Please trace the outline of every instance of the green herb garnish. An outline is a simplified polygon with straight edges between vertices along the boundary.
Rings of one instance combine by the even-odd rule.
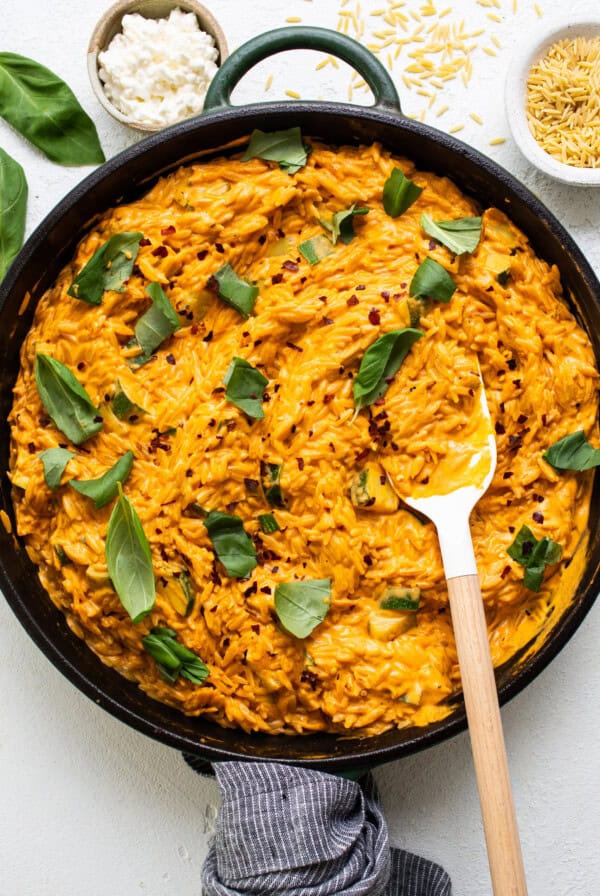
[[[103,422],[98,410],[93,404],[84,388],[66,366],[52,357],[39,353],[36,357],[35,375],[38,392],[45,409],[57,427],[62,432],[75,444],[80,444],[102,429]]]
[[[276,586],[274,598],[275,611],[281,623],[287,631],[298,638],[306,638],[323,621],[330,607],[331,595],[331,579],[307,580],[280,584]]]
[[[410,328],[406,328],[392,331],[377,339],[366,351],[361,362],[358,374],[354,379],[353,390],[355,409],[359,410],[371,404],[386,393],[391,379],[397,372],[414,342],[423,336],[422,331]]]
[[[331,241],[323,234],[319,234],[298,245],[298,250],[311,265],[315,265],[329,255],[333,253],[333,247]]]
[[[257,287],[239,278],[228,262],[213,275],[217,283],[217,294],[220,299],[235,309],[245,318],[251,314],[259,291]]]
[[[443,302],[449,302],[456,289],[455,282],[445,269],[434,259],[426,258],[418,267],[411,281],[409,288],[409,295],[428,298]]]
[[[149,360],[156,349],[181,326],[180,320],[170,301],[158,283],[152,282],[146,287],[146,291],[152,300],[152,305],[138,321],[135,327],[135,342],[142,349],[141,353],[129,359],[129,364],[134,367],[141,366]]]
[[[131,275],[139,249],[139,244],[144,234],[140,232],[124,232],[113,235],[97,250],[75,278],[67,291],[70,295],[94,305],[101,305],[103,293],[109,289],[120,293],[124,291],[124,284]]]
[[[234,357],[229,366],[222,382],[226,385],[226,398],[242,410],[249,416],[256,419],[261,419],[265,417],[262,405],[264,391],[268,383],[268,379],[258,370],[242,358]]]
[[[362,207],[356,208],[356,202],[348,209],[339,211],[333,214],[331,223],[321,219],[320,222],[324,228],[328,230],[331,234],[331,241],[334,246],[340,238],[344,244],[348,245],[355,236],[353,220],[355,216],[360,216],[368,214],[369,210],[367,207]]]
[[[105,548],[106,561],[111,582],[121,602],[134,623],[141,621],[155,606],[155,582],[150,547],[137,512],[123,492],[120,481],[117,485],[119,496],[109,520]]]
[[[274,515],[270,513],[258,515],[258,520],[262,533],[269,534],[280,531],[280,527]]]
[[[218,559],[223,565],[228,575],[235,578],[246,578],[257,565],[257,559],[256,550],[250,536],[245,532],[242,519],[235,515],[231,515],[217,511],[211,511],[205,519],[204,523]]]
[[[523,525],[517,534],[513,542],[507,551],[510,557],[525,568],[524,578],[523,582],[526,588],[536,592],[540,590],[544,573],[546,566],[555,564],[560,561],[562,554],[561,546],[547,537],[538,540],[527,525]]]
[[[25,223],[28,189],[27,181],[22,166],[0,147],[0,282],[22,246],[25,232]]]
[[[584,471],[600,465],[600,449],[594,448],[588,441],[584,431],[580,430],[564,437],[552,445],[542,456],[550,464],[557,470],[567,470]]]
[[[277,464],[264,461],[260,461],[260,467],[261,485],[265,499],[271,506],[283,508],[284,504],[280,483],[282,470],[282,465]]]
[[[54,544],[53,547],[56,556],[61,567],[71,565],[73,561],[69,558],[64,549],[60,544]]]
[[[510,270],[507,270],[499,272],[496,277],[498,284],[503,287],[506,287],[510,279],[511,275]]]
[[[467,217],[459,219],[446,221],[434,221],[428,213],[423,213],[420,220],[421,226],[425,232],[448,248],[456,255],[471,253],[476,249],[481,237],[482,221],[481,217]]]
[[[289,129],[270,133],[255,129],[252,134],[243,161],[247,161],[254,158],[260,158],[264,160],[277,162],[282,170],[290,174],[294,174],[306,164],[309,148],[304,145],[299,127],[293,127]]]
[[[134,422],[131,420],[139,414],[145,414],[146,412],[143,408],[131,400],[124,390],[119,380],[117,380],[117,390],[111,401],[111,408],[116,417],[121,420],[126,420],[129,422]]]
[[[157,664],[159,673],[163,679],[170,683],[174,683],[180,675],[194,683],[201,684],[207,679],[210,673],[208,666],[194,653],[176,640],[177,636],[175,631],[166,627],[153,627],[149,634],[142,638],[142,644],[145,650],[150,654]]]
[[[43,464],[44,478],[47,486],[52,490],[57,489],[60,485],[60,481],[67,464],[70,459],[76,455],[72,452],[66,449],[60,447],[56,447],[45,450],[38,455]]]
[[[391,218],[396,218],[403,214],[419,197],[424,190],[405,176],[402,170],[398,168],[394,168],[390,176],[385,182],[383,190],[383,204],[386,212]]]
[[[93,165],[103,163],[105,159],[94,123],[85,112],[66,83],[51,71],[33,60],[15,53],[1,52],[0,57],[0,115],[18,132],[37,147],[52,161],[62,165]]]
[[[96,509],[100,509],[111,501],[117,493],[119,483],[123,485],[130,473],[133,465],[134,456],[133,451],[129,450],[107,471],[100,477],[89,480],[70,480],[70,484],[75,490],[94,501]]]

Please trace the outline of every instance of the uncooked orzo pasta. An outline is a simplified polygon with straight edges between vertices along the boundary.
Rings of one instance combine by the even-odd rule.
[[[481,210],[448,179],[421,171],[377,145],[334,148],[312,141],[307,160],[301,143],[287,159],[275,157],[261,134],[255,156],[245,161],[240,152],[192,164],[160,178],[146,196],[108,211],[81,241],[73,258],[41,300],[23,350],[12,410],[11,474],[18,530],[52,600],[97,656],[154,697],[191,715],[203,714],[224,726],[281,734],[326,731],[362,735],[443,718],[461,685],[435,528],[403,507],[395,493],[425,482],[450,445],[459,443],[477,399],[479,362],[497,438],[499,461],[492,485],[471,518],[495,665],[508,659],[545,625],[558,584],[585,531],[592,472],[560,471],[542,455],[558,441],[581,430],[595,441],[598,377],[590,343],[564,303],[558,270],[536,257],[527,239],[498,209]]]

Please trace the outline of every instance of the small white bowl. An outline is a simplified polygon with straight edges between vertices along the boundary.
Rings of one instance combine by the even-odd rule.
[[[555,20],[544,24],[540,31],[528,36],[515,52],[510,63],[506,79],[505,98],[507,116],[514,139],[523,155],[537,168],[554,179],[575,186],[600,186],[600,168],[585,168],[568,165],[557,160],[543,150],[530,131],[526,115],[526,99],[528,75],[532,66],[543,57],[550,46],[560,40],[580,36],[589,38],[600,37],[600,21],[593,22],[588,18],[579,20],[575,19],[567,24]]]
[[[205,6],[194,0],[123,0],[119,0],[105,12],[95,27],[89,43],[87,59],[88,72],[93,90],[99,102],[112,117],[126,125],[141,131],[152,132],[163,129],[165,125],[147,124],[126,116],[110,101],[104,90],[103,83],[99,76],[98,54],[107,48],[114,36],[122,31],[122,20],[125,15],[138,13],[145,18],[154,19],[166,18],[173,9],[177,8],[195,14],[201,30],[213,36],[218,53],[217,65],[221,65],[228,56],[228,48],[224,32],[214,16]]]

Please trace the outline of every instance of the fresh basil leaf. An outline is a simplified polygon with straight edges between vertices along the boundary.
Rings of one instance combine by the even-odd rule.
[[[126,420],[129,422],[134,422],[131,420],[139,414],[146,414],[146,411],[140,406],[131,400],[124,390],[119,380],[117,380],[117,390],[111,401],[111,408],[116,417],[121,420]]]
[[[557,470],[568,470],[585,471],[600,465],[600,449],[594,448],[588,441],[584,432],[581,430],[566,436],[555,443],[541,456]]]
[[[45,450],[38,455],[43,464],[44,478],[47,486],[52,490],[57,489],[60,485],[60,481],[67,464],[71,458],[76,456],[73,452],[60,447],[56,447]]]
[[[242,358],[234,357],[229,366],[222,382],[226,385],[226,398],[242,410],[249,416],[256,419],[261,419],[265,417],[262,405],[264,391],[268,383],[268,379],[258,370]]]
[[[334,213],[331,223],[324,220],[319,221],[331,234],[331,242],[335,245],[339,237],[345,245],[350,243],[355,235],[353,221],[354,217],[368,214],[369,210],[367,207],[356,208],[356,203],[352,203],[354,204],[348,209]]]
[[[117,485],[119,496],[109,519],[105,549],[106,560],[109,576],[119,599],[134,623],[141,621],[155,606],[155,582],[150,547],[138,515],[128,498],[123,493],[120,481]]]
[[[329,255],[333,253],[333,247],[331,242],[324,234],[319,234],[298,245],[298,250],[311,265],[315,265]]]
[[[228,575],[235,578],[246,578],[257,564],[256,550],[251,539],[245,531],[240,517],[216,511],[211,511],[203,522],[218,558],[223,565]]]
[[[525,568],[524,579],[524,586],[530,590],[535,591],[540,590],[546,566],[558,563],[562,555],[562,549],[560,545],[547,537],[538,540],[527,525],[523,525],[517,534],[513,542],[507,550],[510,557]]]
[[[424,189],[405,176],[403,171],[398,168],[394,168],[390,176],[386,181],[383,188],[383,204],[385,212],[392,218],[396,218],[402,215],[419,197]]]
[[[420,220],[421,226],[425,232],[444,245],[456,255],[471,253],[476,249],[481,237],[482,217],[467,217],[459,219],[446,221],[434,221],[428,213],[423,213]]]
[[[197,655],[180,644],[176,639],[176,634],[172,629],[154,627],[149,634],[142,638],[142,644],[145,650],[151,655],[158,665],[161,676],[171,683],[175,682],[179,675],[197,684],[202,684],[210,674],[210,670]]]
[[[426,258],[418,267],[411,281],[409,288],[409,295],[430,298],[437,301],[449,302],[456,289],[455,282],[445,269],[434,259]]]
[[[24,237],[28,187],[26,178],[22,166],[0,147],[0,282],[4,277],[7,271],[22,246]]]
[[[217,294],[220,299],[235,309],[245,318],[251,314],[259,291],[258,287],[254,286],[239,278],[228,262],[213,275],[217,283]]]
[[[33,60],[15,53],[1,52],[0,57],[0,115],[23,136],[36,146],[52,161],[62,165],[93,165],[103,163],[105,159],[94,123],[82,108],[74,94],[64,81],[51,71]]]
[[[269,534],[280,531],[280,527],[274,515],[270,513],[258,515],[258,520],[262,533]]]
[[[138,321],[135,327],[135,341],[142,349],[141,353],[131,358],[129,362],[132,367],[140,366],[148,361],[156,349],[181,326],[177,313],[159,284],[153,282],[146,287],[146,291],[152,300],[152,304]]]
[[[70,484],[75,490],[94,501],[96,509],[100,509],[111,501],[116,495],[119,482],[122,486],[127,479],[133,466],[134,454],[130,449],[107,471],[101,476],[95,479],[87,480],[70,480]]]
[[[125,282],[131,275],[138,254],[140,240],[144,237],[142,232],[124,232],[113,235],[97,250],[75,278],[66,293],[94,305],[101,305],[103,293],[108,290],[123,292]]]
[[[276,586],[274,598],[275,611],[283,627],[297,638],[306,638],[323,621],[330,607],[331,595],[331,579],[307,580],[280,584]]]
[[[66,366],[52,357],[39,353],[36,357],[35,375],[38,392],[45,409],[59,430],[65,434],[74,444],[79,445],[102,429],[103,421],[84,388]]]
[[[254,158],[258,158],[279,163],[280,168],[290,174],[294,174],[306,164],[309,149],[303,144],[300,127],[293,127],[289,129],[270,133],[255,129],[252,134],[243,161],[247,161]]]
[[[358,410],[370,405],[377,399],[383,396],[388,389],[389,381],[397,372],[412,346],[424,334],[420,330],[409,328],[391,331],[378,339],[368,348],[361,362],[358,374],[354,380],[353,391],[355,407]]]

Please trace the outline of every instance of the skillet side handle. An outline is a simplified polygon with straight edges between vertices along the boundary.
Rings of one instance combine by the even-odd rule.
[[[486,622],[478,575],[463,575],[448,578],[447,583],[475,769],[494,896],[527,896],[527,888],[511,786],[497,692],[489,646]]]
[[[351,65],[363,78],[374,94],[376,107],[401,114],[400,100],[394,83],[386,69],[368,49],[352,38],[329,29],[299,26],[276,29],[254,37],[234,51],[218,70],[208,90],[203,111],[230,107],[232,91],[244,75],[258,63],[269,57],[290,49],[312,49],[328,53]]]

